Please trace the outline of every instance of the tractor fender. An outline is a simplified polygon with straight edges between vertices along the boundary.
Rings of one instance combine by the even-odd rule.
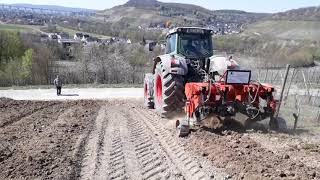
[[[165,74],[169,74],[186,75],[188,72],[187,60],[185,58],[175,55],[166,54],[164,55],[158,56],[158,57],[154,59],[154,63],[153,72],[154,73],[155,68],[157,64],[157,63],[161,62],[162,68],[163,69]]]

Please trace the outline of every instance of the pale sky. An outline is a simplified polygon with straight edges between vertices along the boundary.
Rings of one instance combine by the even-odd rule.
[[[211,10],[228,9],[232,9],[243,10],[251,12],[279,12],[302,7],[316,6],[320,6],[320,0],[159,0],[165,2],[173,2],[193,4],[199,5]],[[70,7],[77,7],[93,9],[101,10],[110,8],[114,6],[123,4],[129,0],[0,0],[0,3],[8,4],[17,3],[39,4],[42,5],[58,5]]]

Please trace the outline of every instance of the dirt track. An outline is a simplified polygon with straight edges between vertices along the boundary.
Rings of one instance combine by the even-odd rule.
[[[236,130],[218,130],[202,129],[193,133],[187,138],[177,138],[175,132],[172,121],[159,118],[153,111],[146,110],[141,106],[142,102],[133,100],[123,101],[53,101],[49,102],[33,101],[18,101],[6,99],[0,99],[0,179],[192,179],[320,179],[320,140],[307,134],[297,136],[268,132]]]

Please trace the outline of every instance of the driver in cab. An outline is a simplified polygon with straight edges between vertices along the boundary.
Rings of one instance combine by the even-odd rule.
[[[187,54],[197,54],[198,52],[197,48],[194,46],[192,40],[188,40],[187,43],[188,44],[184,46],[184,48]]]

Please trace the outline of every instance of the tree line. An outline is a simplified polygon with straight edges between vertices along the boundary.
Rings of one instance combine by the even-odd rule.
[[[75,56],[76,62],[72,66],[74,67],[65,67],[65,70],[61,69],[56,71],[63,77],[67,83],[84,84],[98,83],[99,84],[142,84],[144,79],[144,74],[149,71],[151,71],[151,67],[153,62],[151,58],[155,56],[155,53],[159,54],[161,49],[158,49],[154,52],[147,53],[147,49],[142,44],[136,43],[132,44],[120,43],[110,45],[106,46],[99,46],[95,45],[90,48],[84,49],[80,47],[76,48]]]
[[[11,31],[0,31],[0,86],[22,85],[33,84],[45,84],[49,83],[48,74],[49,76],[49,68],[52,61],[57,58],[57,54],[58,50],[57,46],[51,43],[44,43],[40,41],[40,38],[35,35],[22,33]]]
[[[152,59],[155,55],[160,53],[160,49],[149,53],[144,43],[135,43],[131,44],[123,43],[117,43],[104,46],[100,45],[86,46],[78,45],[73,47],[73,59],[66,61],[62,60],[63,52],[60,45],[56,42],[48,41],[41,41],[39,35],[21,33],[9,31],[0,31],[0,86],[4,86],[42,85],[51,84],[56,75],[60,75],[66,83],[79,84],[95,83],[114,84],[124,83],[129,84],[142,84],[145,72],[151,69]]]

